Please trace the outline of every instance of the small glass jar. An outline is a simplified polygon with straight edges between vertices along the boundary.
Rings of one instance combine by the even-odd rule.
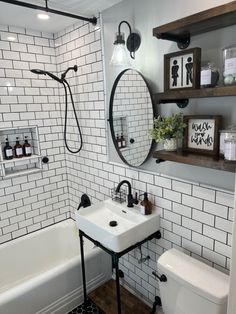
[[[225,140],[232,139],[236,139],[236,130],[234,129],[229,129],[227,130],[220,130],[220,145],[219,149],[220,151],[220,155],[224,156],[225,152]]]
[[[223,49],[223,71],[224,85],[232,85],[236,84],[236,46],[231,46]]]
[[[225,160],[232,161],[236,161],[236,139],[232,138],[230,139],[226,139],[225,142],[225,150],[224,154]]]
[[[201,69],[201,82],[200,84],[202,88],[213,87],[214,87],[217,85],[219,78],[219,72],[214,63],[212,62],[208,62],[207,64],[202,66]]]

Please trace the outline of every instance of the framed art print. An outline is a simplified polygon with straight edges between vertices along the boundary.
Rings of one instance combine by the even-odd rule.
[[[183,121],[187,126],[184,132],[184,141],[183,145],[185,151],[210,155],[217,155],[219,151],[219,129],[221,121],[221,116],[196,116],[184,116]]]
[[[201,48],[195,48],[181,51],[164,55],[164,90],[166,91],[180,89],[196,89],[200,88],[200,83],[201,61]]]

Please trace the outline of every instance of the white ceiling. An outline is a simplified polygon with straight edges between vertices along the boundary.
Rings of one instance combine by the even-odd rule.
[[[0,1],[0,24],[27,28],[30,29],[54,33],[63,29],[75,23],[77,21],[74,19],[65,17],[58,15],[50,14],[51,18],[46,21],[41,21],[36,17],[37,11],[32,9],[27,8],[5,3]],[[48,0],[48,4],[49,8],[51,8],[71,13],[78,15],[89,17],[97,16],[98,13],[122,1],[123,0],[54,0]],[[45,6],[45,0],[25,0],[20,2],[26,2],[35,4],[41,6]]]

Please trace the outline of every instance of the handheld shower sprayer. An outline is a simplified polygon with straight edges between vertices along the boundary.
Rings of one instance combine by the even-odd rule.
[[[60,83],[62,83],[62,79],[59,78],[53,74],[47,71],[42,70],[38,69],[32,69],[31,72],[35,74],[42,75],[47,75],[53,79],[59,82]]]
[[[77,73],[78,69],[77,65],[72,66],[74,67],[69,67],[66,71],[61,74],[61,78],[59,78],[53,74],[47,71],[39,69],[35,69],[29,70],[33,73],[39,75],[46,75],[50,77],[63,85],[65,92],[65,109],[64,130],[64,139],[65,145],[68,151],[74,154],[80,152],[81,149],[83,144],[82,135],[77,115],[74,103],[72,92],[70,86],[68,82],[65,78],[68,71],[73,70]],[[75,118],[80,138],[80,147],[74,151],[69,148],[67,141],[67,126],[68,106],[68,97],[67,86],[68,88],[72,105]]]

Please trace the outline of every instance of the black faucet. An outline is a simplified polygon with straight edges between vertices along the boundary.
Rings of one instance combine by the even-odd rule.
[[[138,204],[137,194],[137,192],[134,200],[131,190],[131,185],[129,181],[125,180],[124,180],[122,181],[118,184],[118,185],[116,189],[116,192],[119,192],[120,188],[123,184],[127,184],[128,186],[128,191],[127,200],[128,202],[127,207],[131,207],[135,206],[132,204]]]

